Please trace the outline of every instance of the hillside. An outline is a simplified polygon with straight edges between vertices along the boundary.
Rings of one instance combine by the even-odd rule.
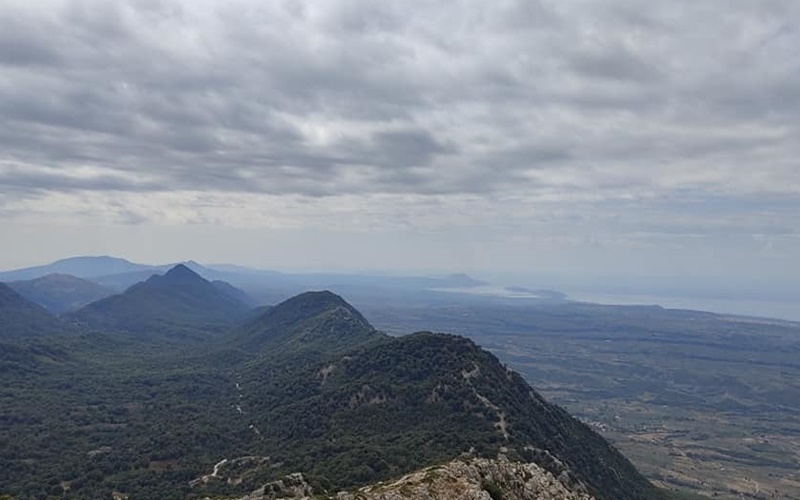
[[[144,282],[134,285],[124,292],[92,303],[68,316],[73,320],[94,329],[114,331],[123,331],[140,334],[151,333],[160,333],[176,336],[225,330],[246,316],[251,307],[235,297],[228,287],[224,290],[201,277],[184,265],[177,265],[163,275],[154,275]]]
[[[24,297],[56,314],[68,311],[76,310],[88,304],[114,294],[112,290],[90,281],[65,274],[51,274],[34,279],[11,282],[7,284]]]
[[[40,306],[26,299],[6,284],[0,283],[0,340],[18,339],[37,336],[56,335],[63,332],[63,327],[53,316]]]
[[[328,291],[304,293],[291,298],[274,307],[268,309],[261,315],[240,328],[231,334],[233,345],[251,352],[273,355],[283,353],[317,352],[332,355],[380,339],[383,335],[377,332],[359,312],[339,296]]]
[[[567,414],[564,410],[545,401],[515,373],[505,368],[495,357],[462,337],[424,332],[389,340],[341,356],[338,360],[314,366],[276,370],[264,365],[241,375],[242,405],[267,449],[276,450],[270,457],[284,465],[275,472],[302,472],[330,487],[345,488],[371,481],[387,479],[412,470],[442,462],[471,449],[484,457],[495,457],[503,449],[514,459],[537,463],[557,476],[564,475],[570,484],[584,484],[596,497],[618,500],[656,498],[657,492],[622,455],[586,426]]]

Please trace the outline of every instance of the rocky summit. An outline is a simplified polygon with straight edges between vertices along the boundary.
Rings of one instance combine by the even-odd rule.
[[[443,465],[430,467],[411,473],[393,481],[383,482],[363,487],[353,491],[346,491],[330,494],[315,492],[299,472],[269,483],[238,500],[266,500],[293,499],[308,500],[312,498],[334,500],[496,500],[594,500],[583,487],[558,478],[536,464],[513,462],[502,456],[496,459],[471,458],[454,460]]]

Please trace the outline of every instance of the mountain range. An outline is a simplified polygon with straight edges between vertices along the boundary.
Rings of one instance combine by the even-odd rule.
[[[252,310],[233,286],[208,281],[183,264],[166,272],[57,318],[4,285],[0,285],[0,320],[4,326],[0,355],[0,371],[7,382],[0,398],[0,492],[22,499],[76,498],[185,499],[247,494],[299,471],[317,495],[391,479],[465,455],[494,459],[501,456],[519,464],[534,464],[568,491],[601,499],[628,500],[674,498],[648,482],[623,455],[587,426],[543,398],[519,376],[469,339],[426,331],[394,338],[376,330],[356,308],[330,291],[305,292],[271,307]],[[502,496],[502,484],[484,490]]]
[[[38,279],[52,274],[67,275],[94,283],[118,293],[157,274],[162,274],[178,264],[182,264],[206,279],[213,281],[224,281],[246,292],[249,301],[259,304],[275,303],[308,290],[328,289],[357,298],[361,301],[383,300],[387,298],[427,302],[441,300],[447,296],[446,291],[465,291],[487,285],[483,282],[463,274],[454,274],[443,276],[398,276],[374,274],[320,273],[288,273],[264,270],[226,264],[215,264],[203,265],[190,260],[178,263],[153,265],[135,263],[121,258],[106,256],[82,256],[62,259],[49,264],[0,272],[0,282],[22,282]],[[59,298],[59,303],[45,305],[55,311],[73,310],[76,304],[83,300],[84,296],[69,297],[65,295]],[[554,292],[547,292],[542,297],[560,297]],[[33,300],[38,302],[39,298],[32,295]]]

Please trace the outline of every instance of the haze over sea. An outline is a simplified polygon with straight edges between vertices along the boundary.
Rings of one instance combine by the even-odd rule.
[[[800,321],[800,309],[796,301],[782,300],[762,300],[729,298],[723,299],[688,297],[656,295],[587,293],[576,292],[567,294],[570,300],[615,305],[659,305],[666,308],[698,310],[718,313],[780,319],[794,321]]]
[[[685,296],[673,294],[641,293],[616,293],[589,291],[583,291],[579,289],[568,289],[564,292],[567,300],[612,305],[656,305],[666,308],[704,311],[716,313],[795,321],[800,321],[800,307],[796,300],[774,298],[770,299],[760,299],[730,297],[724,298]],[[467,293],[476,295],[501,297],[513,299],[530,299],[538,296],[533,289],[529,292],[499,286],[482,286],[465,289],[442,289],[452,293]]]

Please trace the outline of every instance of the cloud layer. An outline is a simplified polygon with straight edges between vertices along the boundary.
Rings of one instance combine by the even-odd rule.
[[[800,226],[800,3],[791,0],[642,2],[634,0],[504,1],[372,1],[138,0],[7,0],[0,8],[0,211],[6,218],[42,217],[132,223],[204,223],[281,228],[347,225],[358,219],[368,228],[465,226],[480,231],[504,226],[510,235],[541,231],[542,238],[662,243],[687,238],[788,238],[794,251]]]

